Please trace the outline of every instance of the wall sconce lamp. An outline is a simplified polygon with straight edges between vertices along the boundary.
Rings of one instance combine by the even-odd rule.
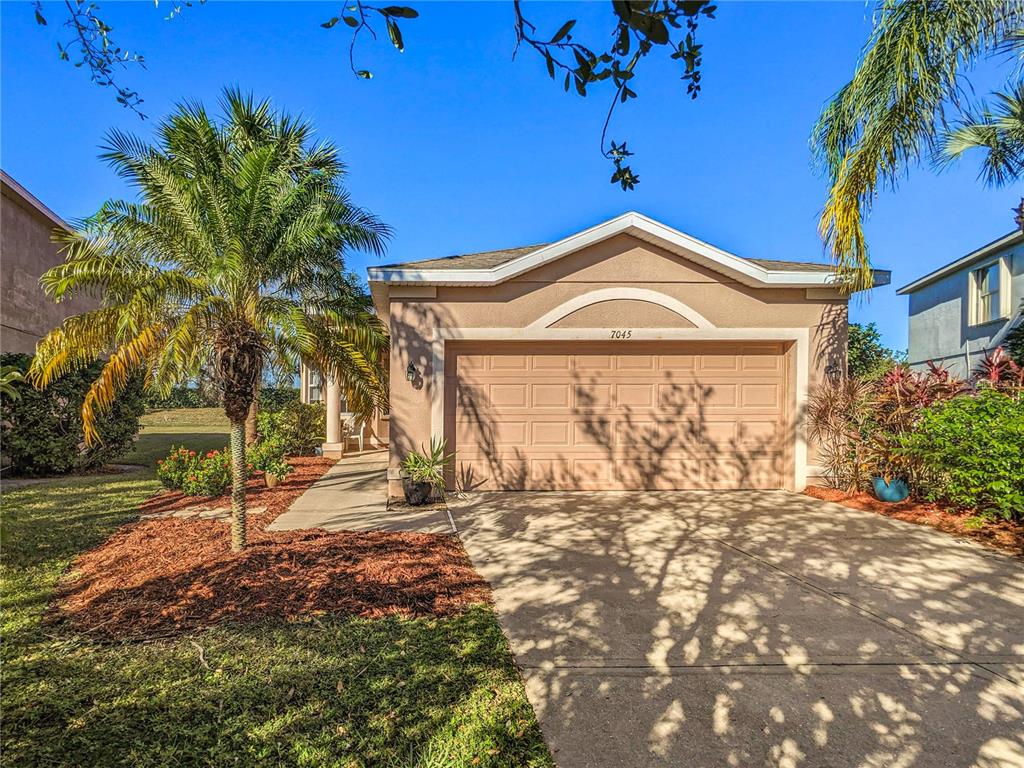
[[[406,375],[406,380],[409,382],[414,382],[418,376],[418,372],[415,366],[411,363],[407,366]]]

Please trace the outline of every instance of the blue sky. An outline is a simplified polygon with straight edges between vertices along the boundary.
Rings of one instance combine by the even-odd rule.
[[[349,186],[356,201],[379,215],[397,231],[386,260],[401,260],[551,241],[628,210],[638,210],[741,256],[818,261],[824,258],[815,227],[826,187],[811,166],[806,137],[825,99],[849,78],[870,25],[870,7],[860,3],[720,3],[716,20],[702,22],[704,93],[693,103],[687,97],[673,62],[649,57],[638,80],[639,98],[618,111],[610,135],[628,139],[642,183],[631,193],[609,185],[610,167],[597,150],[608,94],[598,88],[584,101],[548,80],[542,60],[525,51],[513,62],[512,2],[417,3],[421,18],[403,24],[406,51],[401,55],[385,42],[363,42],[357,63],[374,71],[373,81],[356,80],[347,67],[347,28],[322,29],[319,24],[337,13],[341,4],[213,2],[166,20],[171,3],[101,3],[117,41],[146,55],[147,69],[129,69],[119,77],[144,97],[143,111],[157,119],[185,98],[214,104],[224,85],[238,85],[314,121],[321,136],[339,144],[350,167]],[[56,58],[61,5],[43,4],[51,24],[38,27],[29,2],[2,3],[2,92],[0,104],[0,164],[66,219],[89,215],[107,198],[129,193],[95,154],[107,130],[116,127],[147,135],[154,126],[115,104],[112,92],[90,84],[84,72]],[[986,190],[976,180],[976,167],[969,162],[938,176],[926,167],[912,172],[896,193],[882,193],[866,228],[876,266],[893,270],[893,284],[852,305],[852,320],[878,322],[889,345],[906,346],[906,302],[893,289],[1011,230],[1016,190]],[[578,18],[577,39],[600,46],[612,25],[606,3],[527,3],[527,14],[549,35],[565,18]],[[361,272],[376,258],[354,253],[350,265]]]

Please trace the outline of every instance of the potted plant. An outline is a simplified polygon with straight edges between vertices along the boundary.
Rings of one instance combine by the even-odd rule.
[[[869,450],[875,469],[871,474],[870,480],[874,494],[881,501],[895,503],[905,500],[910,494],[907,478],[909,472],[899,448],[899,436],[877,430],[870,441]]]
[[[447,464],[454,458],[452,454],[445,454],[446,442],[442,440],[432,440],[429,452],[421,452],[413,451],[406,455],[400,464],[405,498],[410,505],[419,506],[427,503],[432,496],[436,495],[443,499],[445,494],[444,470]]]
[[[289,474],[294,470],[294,467],[285,462],[283,458],[277,458],[267,461],[264,465],[264,477],[267,488],[274,488]]]

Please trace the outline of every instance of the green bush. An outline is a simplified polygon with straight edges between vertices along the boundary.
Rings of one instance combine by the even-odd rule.
[[[992,389],[980,389],[976,396],[959,396],[924,409],[914,431],[902,439],[902,452],[921,463],[923,474],[922,490],[929,500],[947,502],[957,507],[976,510],[980,513],[1024,523],[1024,399],[1017,399]]]
[[[261,437],[259,441],[248,449],[247,457],[253,469],[266,472],[270,465],[284,461],[285,455],[285,444],[282,434],[278,431]]]
[[[100,443],[87,448],[84,443],[81,409],[85,394],[103,367],[101,362],[68,374],[54,381],[43,391],[24,383],[17,385],[18,398],[1,397],[0,442],[14,474],[29,476],[57,475],[91,470],[110,462],[130,448],[139,429],[139,420],[144,410],[141,376],[134,377],[114,400],[110,408],[100,413],[97,420]],[[20,371],[27,371],[32,357],[22,354],[5,354],[0,357],[0,365],[17,367]]]
[[[263,387],[260,389],[259,404],[260,409],[270,411],[277,411],[291,404],[299,402],[299,390],[295,387],[279,386],[281,387]]]
[[[162,397],[154,393],[147,393],[145,404],[147,410],[157,410],[181,408],[195,408],[214,407],[220,404],[218,394],[209,388],[199,388],[191,386],[175,386],[167,397]]]
[[[261,410],[257,418],[258,432],[262,441],[275,441],[279,443],[284,455],[293,456],[313,455],[318,447],[324,442],[326,430],[326,406],[322,403],[305,404],[293,402],[276,411]]]

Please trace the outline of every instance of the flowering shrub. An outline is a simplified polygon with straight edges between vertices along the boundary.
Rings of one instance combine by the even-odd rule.
[[[182,489],[186,476],[193,473],[198,467],[200,461],[195,451],[182,447],[173,447],[167,457],[157,462],[157,476],[165,488],[177,490]]]
[[[184,447],[172,448],[166,458],[157,462],[157,475],[163,485],[170,489],[180,490],[190,496],[215,496],[223,494],[231,484],[231,462],[229,449],[211,451],[202,456]]]
[[[210,451],[200,459],[197,466],[185,476],[182,486],[182,491],[188,496],[218,496],[224,493],[231,484],[231,459],[229,449],[217,451]]]

